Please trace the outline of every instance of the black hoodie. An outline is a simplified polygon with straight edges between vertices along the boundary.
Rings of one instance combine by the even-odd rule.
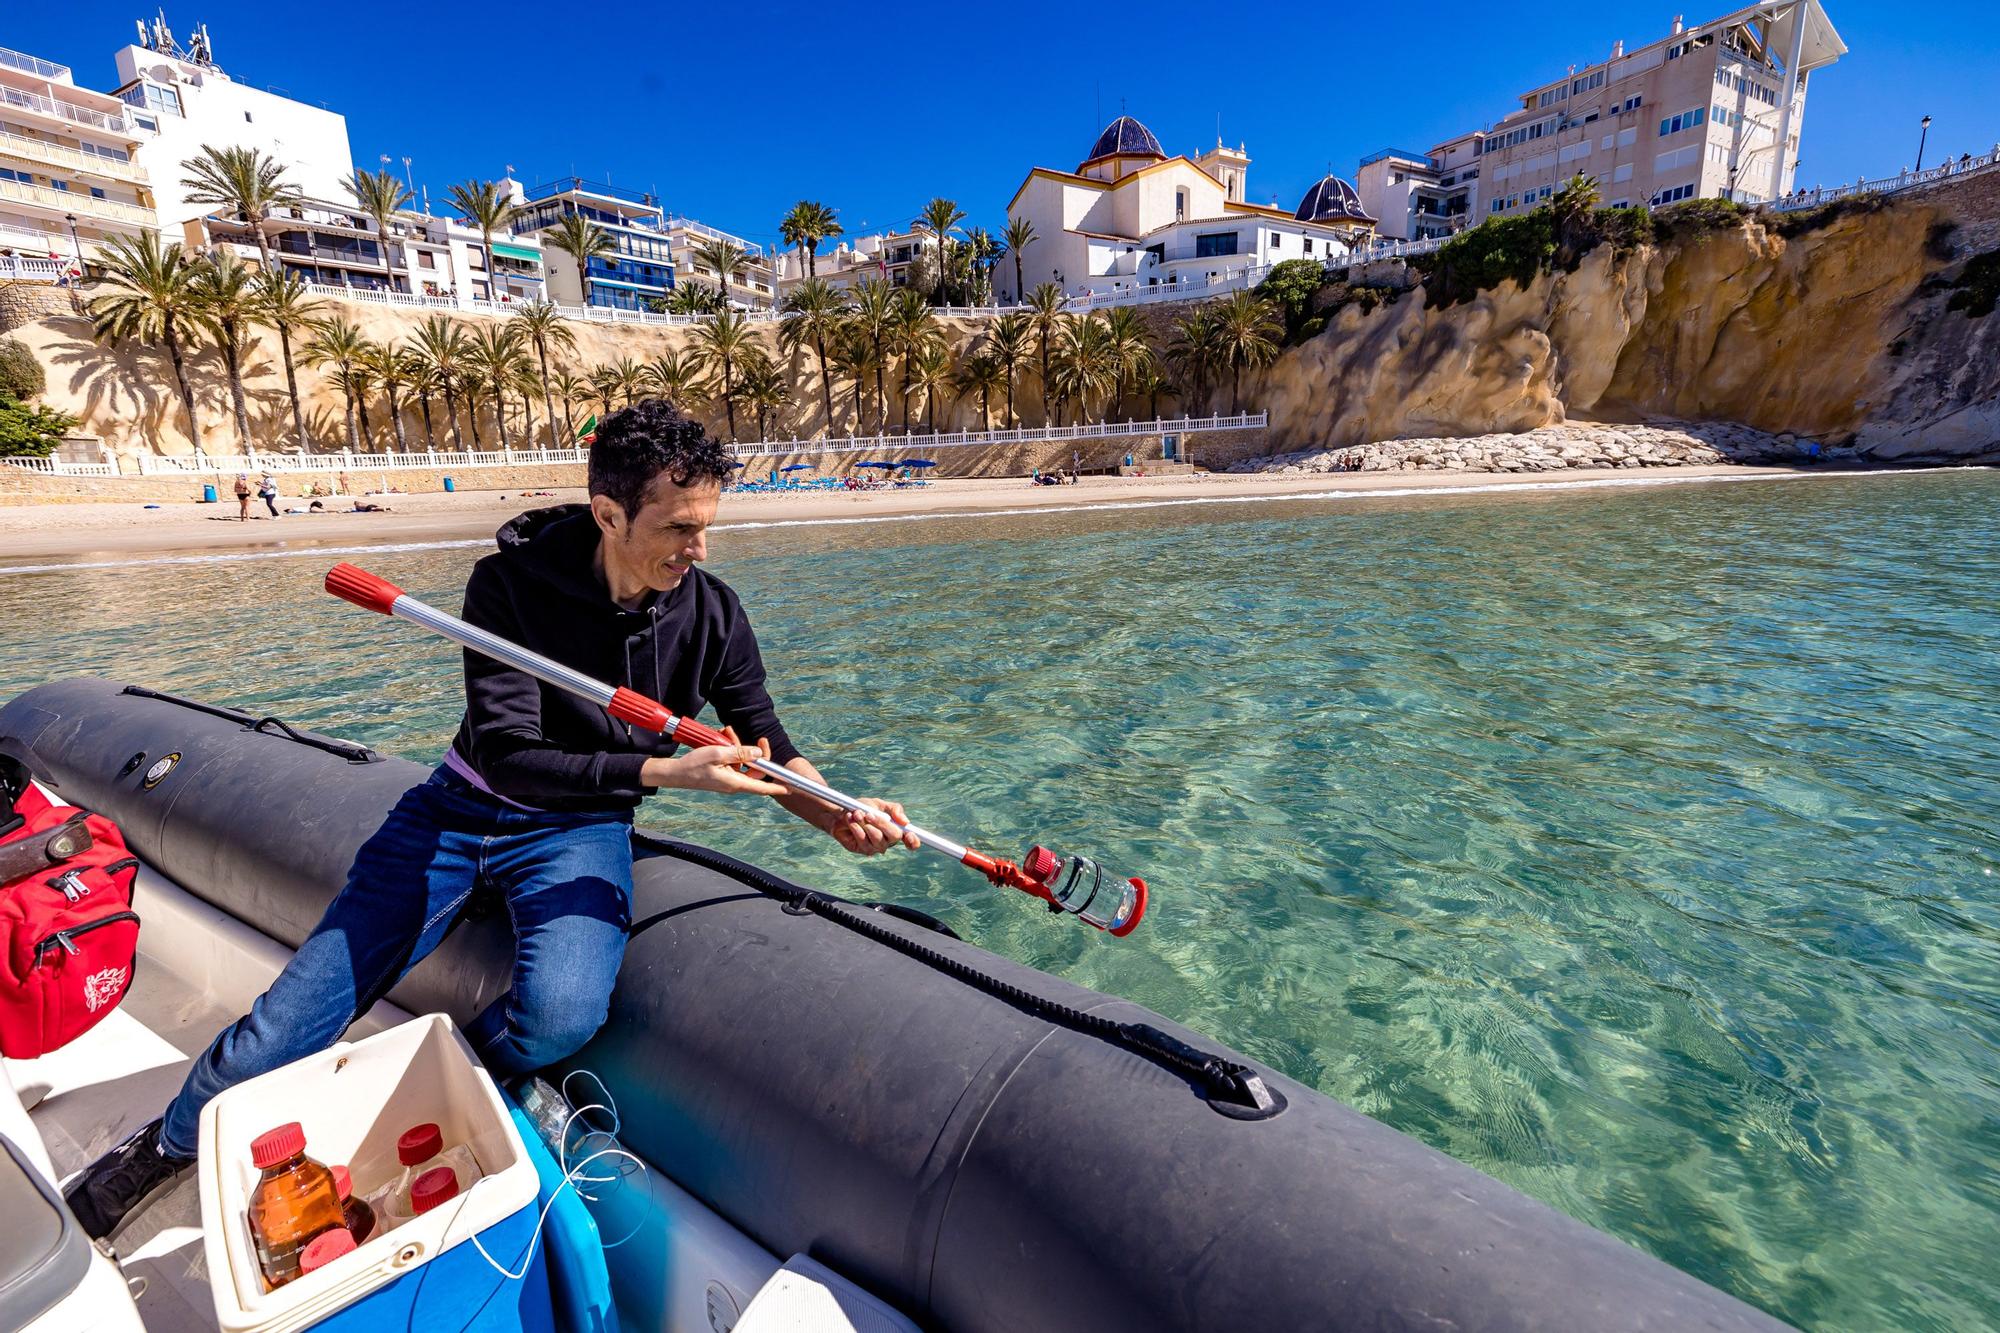
[[[755,636],[734,592],[697,565],[667,594],[650,594],[635,612],[616,605],[593,568],[600,532],[586,505],[565,505],[525,513],[497,531],[499,551],[476,562],[468,581],[462,617],[472,623],[607,683],[626,686],[690,717],[712,702],[723,725],[733,725],[748,744],[766,737],[781,764],[798,755],[775,714]],[[652,790],[639,782],[644,760],[677,749],[658,735],[612,719],[604,709],[469,650],[464,656],[468,708],[452,748],[496,794],[533,808],[567,811],[630,811]]]

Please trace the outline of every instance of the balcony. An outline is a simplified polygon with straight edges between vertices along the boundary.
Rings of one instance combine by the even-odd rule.
[[[135,162],[123,162],[80,151],[65,145],[0,130],[0,154],[62,168],[67,171],[119,180],[137,185],[145,185],[148,181],[146,170]]]
[[[0,86],[0,105],[19,110],[115,133],[125,134],[130,132],[130,127],[122,114],[103,112],[66,101],[61,101],[8,86]]]
[[[0,66],[17,70],[35,77],[53,81],[72,82],[72,72],[68,67],[7,48],[0,48]]]
[[[99,199],[87,194],[0,180],[0,198],[60,213],[73,213],[99,220],[139,227],[157,227],[157,217],[152,209],[109,199]]]
[[[366,253],[334,247],[278,244],[272,247],[272,255],[287,259],[328,263],[380,271],[384,264],[379,253]]]

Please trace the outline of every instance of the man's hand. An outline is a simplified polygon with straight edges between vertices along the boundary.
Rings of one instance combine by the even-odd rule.
[[[872,798],[860,798],[864,804],[892,819],[897,827],[887,827],[882,821],[844,810],[834,810],[822,826],[846,851],[863,856],[876,855],[900,844],[914,851],[921,846],[914,834],[899,828],[910,821],[899,803]]]
[[[641,782],[651,787],[752,794],[780,797],[790,794],[789,788],[759,776],[743,767],[751,761],[766,757],[766,749],[736,745],[695,747],[684,754],[668,758],[655,757],[647,760],[642,769]]]

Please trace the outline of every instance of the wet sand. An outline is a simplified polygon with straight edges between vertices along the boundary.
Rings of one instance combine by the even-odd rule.
[[[489,539],[498,525],[526,509],[584,500],[582,488],[565,488],[546,496],[477,491],[361,497],[393,512],[365,514],[338,512],[270,518],[259,501],[249,522],[237,521],[234,504],[168,503],[152,510],[130,501],[0,507],[0,561],[88,561],[171,553],[222,550],[291,550]],[[882,519],[1218,498],[1276,497],[1315,494],[1494,489],[1690,482],[1719,477],[1776,477],[1807,475],[1782,469],[1713,466],[1663,469],[1572,469],[1557,473],[1378,472],[1307,475],[1203,474],[1167,477],[1091,477],[1074,486],[1036,487],[1019,478],[941,480],[918,489],[724,496],[717,526]],[[301,502],[281,497],[281,509]]]

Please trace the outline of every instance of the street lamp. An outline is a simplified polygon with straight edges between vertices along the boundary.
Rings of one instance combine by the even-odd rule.
[[[78,280],[80,284],[84,269],[84,265],[76,226],[77,220],[74,214],[65,214],[64,220],[68,227],[72,239],[76,262]]]
[[[1928,129],[1933,121],[1931,115],[1924,115],[1921,120],[1920,144],[1913,173],[1921,173],[1923,156]]]

